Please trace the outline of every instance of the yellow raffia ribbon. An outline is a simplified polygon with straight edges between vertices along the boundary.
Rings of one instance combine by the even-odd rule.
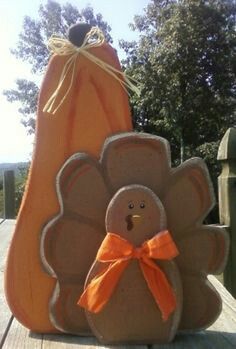
[[[71,43],[71,42],[66,39],[58,37],[53,36],[49,39],[48,46],[49,49],[52,54],[67,56],[69,57],[64,66],[56,89],[51,96],[44,107],[42,112],[47,112],[54,115],[61,106],[66,98],[73,84],[75,74],[77,58],[81,54],[97,65],[117,80],[125,90],[129,89],[140,95],[140,91],[134,83],[137,83],[133,78],[129,77],[123,72],[115,68],[97,57],[90,52],[89,51],[90,48],[97,47],[101,46],[105,41],[105,37],[101,30],[97,27],[92,27],[90,31],[86,35],[82,44],[79,48]],[[71,71],[71,77],[69,86],[66,92],[60,102],[56,106],[56,99],[63,84],[67,76]]]

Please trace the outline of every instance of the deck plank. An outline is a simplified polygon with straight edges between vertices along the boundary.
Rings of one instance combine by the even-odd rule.
[[[222,310],[221,314],[217,320],[208,330],[232,333],[236,333],[236,301],[232,296],[220,282],[213,276],[208,276],[209,280],[217,290],[221,296],[222,300]]]
[[[12,315],[8,306],[5,299],[4,292],[4,269],[7,257],[7,253],[14,230],[15,224],[15,220],[6,220],[0,224],[0,315],[0,341],[2,345],[2,348],[15,349],[23,349],[21,348],[29,349],[33,348],[37,349],[41,349],[42,343],[42,335],[31,334],[28,329],[24,328],[17,320],[13,319]]]
[[[25,328],[14,319],[11,327],[2,349],[20,349],[22,348],[29,349],[33,348],[38,349],[84,349],[88,348],[99,349],[107,348],[124,349],[147,349],[147,346],[104,346],[98,343],[95,338],[86,338],[68,335],[42,335],[33,333]],[[232,333],[211,331],[200,331],[202,332],[177,335],[175,341],[169,344],[152,346],[152,349],[201,349],[206,348],[223,349],[230,349],[236,347],[236,334]]]
[[[128,346],[130,345],[123,346],[119,345],[113,346],[104,346],[101,344],[99,344],[97,340],[93,337],[81,337],[69,335],[44,335],[43,344],[42,349],[64,349],[68,348],[73,349],[86,349],[90,348],[97,349],[109,348],[120,349],[147,349],[148,347],[144,345],[136,345]]]
[[[11,319],[11,313],[7,304],[6,301],[4,293],[4,267],[6,262],[7,254],[7,253],[13,233],[15,222],[14,220],[5,220],[0,226],[0,344],[5,334],[6,329]]]
[[[172,343],[164,345],[158,345],[152,346],[152,349],[231,349],[236,347],[235,344],[236,344],[235,335],[231,333],[222,333],[211,331],[201,331],[196,333],[177,335],[175,339]]]
[[[3,221],[0,227],[0,270],[3,271],[6,261],[8,249],[13,235],[15,224],[15,220],[7,220]]]
[[[33,333],[31,332],[23,326],[15,319],[13,319],[13,321],[7,335],[4,343],[2,349],[23,349],[21,348],[28,349],[41,349],[42,347],[42,337],[44,337],[40,334]]]

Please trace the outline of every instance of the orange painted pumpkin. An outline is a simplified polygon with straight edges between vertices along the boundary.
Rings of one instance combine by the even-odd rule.
[[[44,271],[41,263],[39,253],[40,233],[45,223],[60,210],[55,188],[55,177],[65,160],[75,152],[85,152],[98,157],[105,138],[114,133],[131,130],[132,128],[127,94],[119,82],[111,75],[83,55],[78,55],[73,83],[65,99],[54,116],[42,111],[45,105],[57,87],[62,71],[68,56],[54,55],[51,59],[43,82],[39,98],[37,115],[36,140],[32,163],[25,193],[18,217],[16,227],[9,251],[5,277],[5,288],[7,300],[12,312],[21,323],[33,331],[42,332],[57,332],[49,320],[48,304],[56,281]],[[108,43],[104,43],[100,46],[89,49],[90,53],[117,69],[120,70],[119,61],[113,48]],[[71,80],[67,75],[57,97],[58,102],[65,95]]]

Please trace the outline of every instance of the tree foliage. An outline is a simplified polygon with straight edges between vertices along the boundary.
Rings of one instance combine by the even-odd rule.
[[[40,5],[37,20],[25,15],[22,31],[19,36],[19,39],[15,49],[12,49],[12,52],[17,58],[30,64],[32,73],[32,81],[20,78],[16,80],[16,87],[12,89],[4,91],[4,93],[10,102],[20,102],[21,106],[18,111],[23,115],[22,123],[27,127],[29,133],[33,133],[35,128],[35,119],[36,107],[39,90],[39,88],[35,80],[35,75],[42,75],[48,62],[49,54],[47,47],[47,42],[53,33],[63,37],[67,36],[67,32],[70,26],[78,22],[86,22],[93,26],[97,26],[101,28],[108,42],[113,42],[110,35],[111,27],[103,19],[101,13],[94,14],[93,8],[89,6],[80,10],[69,3],[61,6],[56,0],[50,0],[44,5]]]
[[[236,28],[235,23],[236,5],[233,0],[151,0],[145,11],[144,15],[136,16],[131,27],[140,33],[139,42],[120,42],[121,47],[126,51],[127,57],[124,63],[128,73],[141,83],[141,98],[133,95],[131,99],[135,125],[138,129],[164,136],[170,140],[172,147],[173,160],[177,162],[193,155],[202,155],[209,163],[212,168],[216,167],[216,154],[218,142],[227,128],[236,124],[235,118],[236,96]],[[214,160],[209,154],[209,150],[214,152]]]

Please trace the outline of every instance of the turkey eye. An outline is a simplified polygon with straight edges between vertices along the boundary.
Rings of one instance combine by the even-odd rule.
[[[132,203],[131,203],[128,205],[129,209],[133,209],[134,208],[134,204]]]
[[[141,203],[140,206],[141,209],[145,208],[145,204],[143,203]]]

